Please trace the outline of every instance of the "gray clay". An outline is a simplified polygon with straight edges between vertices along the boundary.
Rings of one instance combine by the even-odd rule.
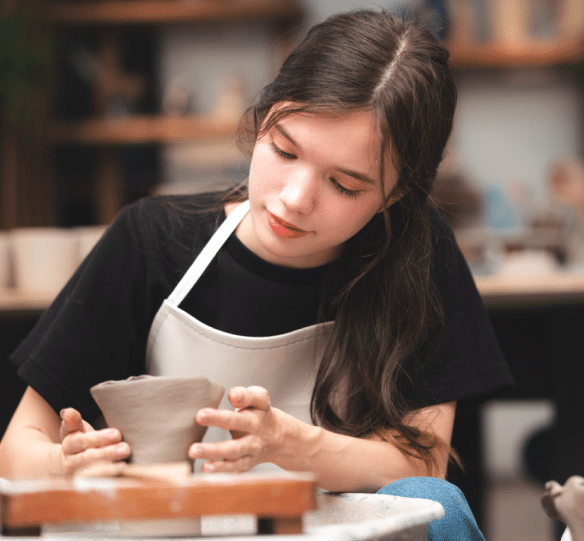
[[[199,409],[206,407],[217,408],[224,394],[224,388],[202,377],[158,376],[143,375],[119,381],[106,381],[91,388],[91,394],[100,408],[108,426],[118,428],[121,432],[124,440],[129,444],[132,451],[130,462],[137,464],[149,464],[188,461],[187,452],[190,445],[203,439],[207,428],[196,424],[195,417]]]

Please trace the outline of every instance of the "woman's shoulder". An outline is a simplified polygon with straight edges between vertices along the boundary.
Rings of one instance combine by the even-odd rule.
[[[128,205],[124,210],[137,220],[143,222],[157,221],[162,222],[171,222],[175,220],[199,220],[213,216],[217,217],[223,210],[225,192],[205,192],[199,193],[172,195],[154,195],[142,198]]]
[[[125,226],[129,228],[133,237],[138,238],[147,243],[162,241],[162,242],[177,241],[182,244],[186,240],[211,234],[224,217],[224,200],[225,192],[208,192],[204,193],[177,195],[158,195],[146,197],[130,204],[120,213],[119,220],[125,221]]]
[[[146,258],[149,265],[167,264],[173,267],[184,267],[184,261],[188,261],[202,249],[224,217],[222,191],[192,194],[163,196],[158,195],[145,197],[127,205],[122,209],[103,237],[99,253],[104,254],[122,251],[129,257],[133,254],[140,258]]]

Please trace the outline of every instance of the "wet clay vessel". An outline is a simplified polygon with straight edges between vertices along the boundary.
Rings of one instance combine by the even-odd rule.
[[[162,464],[189,461],[191,472],[194,465],[188,458],[187,453],[190,445],[203,439],[207,428],[196,424],[195,417],[199,409],[206,407],[218,408],[224,393],[224,388],[201,377],[150,376],[144,375],[118,381],[107,381],[90,388],[91,394],[100,408],[108,426],[117,428],[121,431],[123,439],[129,444],[132,451],[130,463],[143,465]],[[199,518],[186,519],[167,519],[120,522],[119,536],[124,537],[190,537],[200,535],[201,523]]]
[[[196,424],[195,417],[199,409],[206,407],[217,408],[224,394],[224,388],[201,377],[159,376],[144,375],[118,381],[106,381],[95,386],[90,389],[92,395],[102,412],[108,426],[117,428],[121,431],[123,439],[129,444],[132,451],[130,462],[137,464],[149,464],[188,461],[187,452],[190,445],[203,439],[207,428]]]

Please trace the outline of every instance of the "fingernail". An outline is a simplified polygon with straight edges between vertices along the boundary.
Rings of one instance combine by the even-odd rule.
[[[125,456],[128,452],[128,445],[123,442],[116,445],[115,451],[118,456]]]

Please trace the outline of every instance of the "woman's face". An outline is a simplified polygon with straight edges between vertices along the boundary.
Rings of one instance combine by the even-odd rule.
[[[237,236],[256,254],[268,261],[290,267],[313,267],[327,263],[337,258],[345,241],[352,237],[382,209],[383,201],[380,188],[380,144],[374,117],[370,112],[363,111],[332,118],[303,113],[292,114],[282,119],[256,141],[252,157],[249,179],[250,212],[237,229]],[[385,162],[384,192],[388,194],[397,182],[397,173],[390,159]]]

